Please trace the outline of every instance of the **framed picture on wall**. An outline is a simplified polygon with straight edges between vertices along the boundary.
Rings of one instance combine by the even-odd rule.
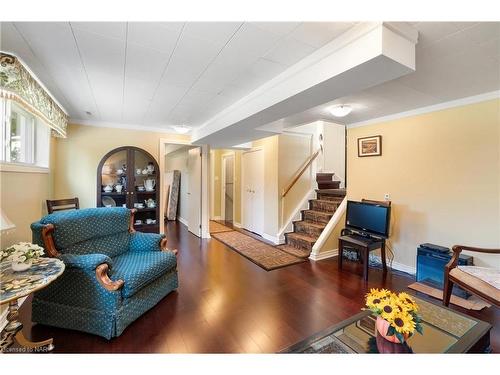
[[[358,157],[377,156],[382,156],[382,136],[378,135],[376,136],[372,136],[368,137],[358,138]]]

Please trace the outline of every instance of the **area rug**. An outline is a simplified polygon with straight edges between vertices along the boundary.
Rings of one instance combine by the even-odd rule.
[[[452,294],[450,301],[450,303],[461,307],[466,309],[479,311],[484,308],[491,307],[491,305],[476,296],[473,295],[467,299],[462,298]],[[412,289],[419,292],[423,293],[438,299],[442,301],[443,297],[443,291],[424,284],[419,282],[416,282],[409,285],[408,288]]]
[[[234,230],[224,225],[217,222],[211,220],[210,222],[209,220],[209,233],[219,233],[226,232]]]
[[[280,250],[273,246],[253,238],[237,231],[229,231],[231,232],[215,233],[212,236],[239,253],[254,263],[268,271],[303,262],[306,260],[304,259],[298,258]]]

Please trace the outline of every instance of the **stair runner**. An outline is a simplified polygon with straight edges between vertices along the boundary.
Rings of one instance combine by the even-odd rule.
[[[293,222],[294,231],[289,233],[285,233],[286,244],[277,246],[282,250],[298,257],[305,258],[309,257],[313,246],[346,195],[345,189],[316,189],[317,198],[309,200],[309,209],[300,211],[302,220]]]

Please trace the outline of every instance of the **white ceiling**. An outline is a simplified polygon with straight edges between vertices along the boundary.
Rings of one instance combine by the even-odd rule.
[[[419,30],[419,38],[416,48],[416,71],[404,76],[346,97],[340,98],[329,103],[322,104],[310,110],[285,119],[278,124],[272,124],[267,127],[278,132],[280,128],[293,126],[307,122],[312,118],[351,124],[397,113],[480,94],[500,90],[500,22],[493,23],[451,22],[412,22],[412,26]],[[327,108],[339,104],[350,104],[353,108],[352,114],[340,119],[328,113]]]
[[[169,125],[186,124],[197,127],[225,108],[352,27],[356,23],[266,22],[209,22],[165,23],[109,22],[104,23],[18,22],[1,22],[0,50],[13,52],[22,58],[66,109],[74,121],[108,124],[126,124],[170,131]],[[353,113],[341,120],[347,124],[500,89],[500,23],[434,22],[411,22],[420,33],[416,51],[416,72],[327,104],[318,103],[318,107],[285,119],[280,122],[285,127],[302,123],[304,118],[335,120],[325,109],[329,104],[348,103],[354,107]]]
[[[223,109],[352,27],[356,23],[244,22],[189,22],[185,23],[89,22],[62,23],[58,22],[2,22],[1,50],[13,52],[22,58],[67,110],[74,121],[81,120],[102,123],[130,124],[169,130],[168,125],[186,124],[197,127]]]

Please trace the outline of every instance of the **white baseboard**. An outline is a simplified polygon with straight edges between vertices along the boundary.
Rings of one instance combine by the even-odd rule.
[[[333,250],[329,250],[321,252],[317,254],[311,253],[309,257],[310,260],[314,261],[318,261],[329,258],[333,257],[338,256],[338,249],[331,249]]]
[[[234,221],[233,224],[233,226],[238,228],[242,228],[242,224]]]
[[[267,234],[268,233],[263,233],[262,236],[265,239],[272,242],[277,245],[281,244],[284,242],[284,238],[283,237],[283,241],[280,242],[280,238],[279,236],[275,236]]]
[[[222,219],[222,217],[220,216],[214,216],[209,220],[217,220],[221,221]]]
[[[416,274],[416,268],[411,266],[406,265],[398,262],[392,262],[392,265],[388,260],[387,262],[387,266],[393,269],[414,275]],[[372,257],[378,261],[378,262],[382,262],[379,255],[370,255],[370,257]]]
[[[178,215],[177,220],[186,226],[188,226],[188,221],[185,219],[179,216]]]

